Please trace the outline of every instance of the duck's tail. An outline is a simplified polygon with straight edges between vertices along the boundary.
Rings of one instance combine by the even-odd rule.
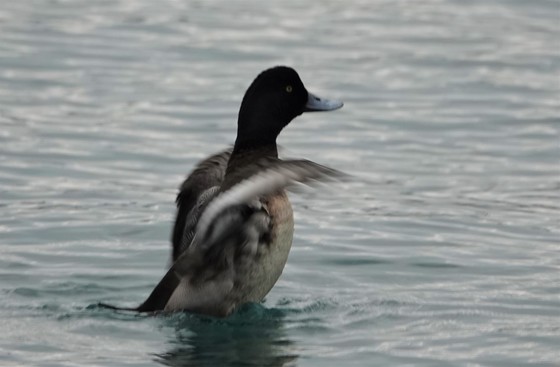
[[[164,310],[166,304],[180,282],[180,280],[172,269],[170,269],[145,301],[137,307],[120,307],[104,303],[98,303],[99,307],[107,309],[124,311],[145,312],[155,312]]]

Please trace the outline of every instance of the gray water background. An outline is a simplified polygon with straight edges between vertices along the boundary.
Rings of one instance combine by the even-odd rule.
[[[560,2],[541,0],[313,1],[181,1],[177,0],[43,1],[2,1],[0,5],[0,366],[395,366],[559,366],[560,354]],[[169,238],[178,183],[198,160],[234,142],[237,109],[245,89],[261,70],[280,63],[296,67],[308,89],[322,96],[344,99],[345,107],[338,112],[301,115],[281,134],[282,156],[307,158],[356,175],[355,181],[290,194],[297,220],[294,244],[285,273],[262,305],[249,305],[227,320],[218,320],[185,314],[145,317],[111,312],[94,306],[101,301],[133,306],[142,301],[164,273],[169,259]]]

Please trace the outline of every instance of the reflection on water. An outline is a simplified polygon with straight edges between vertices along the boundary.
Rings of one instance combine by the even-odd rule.
[[[170,366],[206,366],[210,367],[219,366],[229,367],[240,366],[269,366],[274,367],[294,365],[298,357],[294,343],[288,338],[284,330],[283,313],[276,309],[267,309],[260,305],[251,304],[244,307],[230,318],[223,320],[203,317],[187,314],[176,315],[165,320],[164,327],[174,329],[174,337],[168,342],[171,346],[170,350],[161,354],[156,354],[156,361],[162,364]]]

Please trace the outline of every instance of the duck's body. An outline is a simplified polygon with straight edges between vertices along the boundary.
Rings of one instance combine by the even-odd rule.
[[[260,302],[272,288],[280,276],[288,258],[292,243],[294,227],[292,207],[285,190],[281,189],[273,193],[260,197],[251,207],[263,214],[268,225],[259,232],[256,252],[250,261],[237,261],[235,272],[227,275],[227,280],[234,280],[229,285],[227,281],[221,283],[230,288],[228,296],[217,302],[207,300],[200,295],[215,292],[216,282],[207,283],[207,286],[193,288],[189,282],[181,282],[164,307],[164,311],[173,311],[182,309],[201,310],[208,314],[221,315],[227,314],[238,305],[250,302]],[[230,149],[211,156],[199,163],[191,175],[183,182],[177,199],[178,211],[173,233],[173,262],[176,262],[192,243],[201,214],[211,201],[215,199],[222,192],[244,180],[246,174],[228,166],[232,151]],[[257,150],[251,153],[256,157],[274,157],[274,154]],[[200,273],[207,273],[202,278],[213,278],[217,275],[205,267]],[[242,157],[234,157],[232,163],[240,163],[239,167],[247,167]],[[153,308],[148,301],[141,306],[147,310]],[[219,304],[219,307],[211,307],[210,304]],[[252,157],[245,157],[253,161]]]
[[[213,155],[199,163],[181,186],[177,200],[178,210],[172,236],[172,266],[144,303],[133,310],[146,312],[184,310],[217,316],[226,316],[243,303],[260,302],[272,288],[280,276],[287,260],[292,243],[294,227],[292,207],[284,189],[295,182],[307,182],[337,175],[338,172],[308,161],[300,160],[283,161],[277,158],[276,136],[293,118],[305,111],[337,109],[343,104],[319,99],[308,93],[293,68],[277,67],[261,73],[246,92],[239,115],[237,140],[233,148]]]

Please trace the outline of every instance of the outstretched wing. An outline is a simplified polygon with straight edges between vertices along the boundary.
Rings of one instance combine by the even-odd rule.
[[[196,229],[196,236],[202,239],[197,242],[206,244],[213,232],[209,230],[215,227],[215,219],[230,206],[246,204],[256,199],[273,193],[288,187],[296,183],[310,184],[316,181],[346,177],[344,173],[307,160],[282,160],[267,158],[259,161],[247,168],[247,172],[256,172],[230,189],[222,193],[209,203],[198,221]]]
[[[223,181],[227,165],[232,150],[231,148],[211,156],[198,164],[193,171],[182,184],[176,200],[177,206],[177,213],[172,235],[172,261],[173,263],[190,244],[199,217],[204,207],[212,198]]]

